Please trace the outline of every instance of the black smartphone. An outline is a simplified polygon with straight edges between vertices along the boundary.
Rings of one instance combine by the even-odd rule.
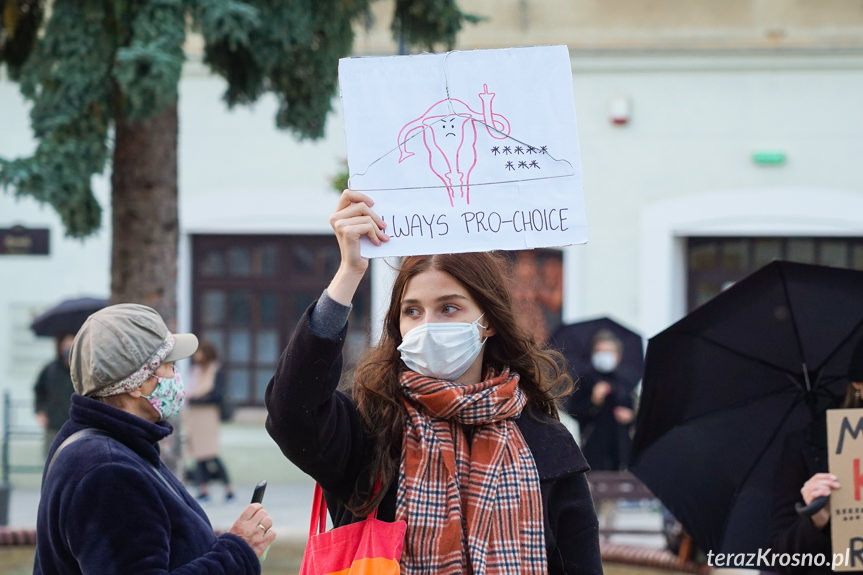
[[[251,500],[251,503],[262,503],[267,484],[267,480],[262,480],[255,486]]]

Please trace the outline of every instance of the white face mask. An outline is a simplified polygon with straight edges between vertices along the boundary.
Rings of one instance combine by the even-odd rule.
[[[618,358],[616,353],[612,351],[599,351],[592,354],[591,358],[591,362],[595,370],[601,373],[609,373],[615,370],[618,365]]]
[[[408,331],[398,349],[401,353],[401,359],[409,369],[426,376],[452,381],[464,374],[480,354],[486,339],[480,340],[479,323],[481,316],[471,323],[458,322],[428,323],[422,324]]]

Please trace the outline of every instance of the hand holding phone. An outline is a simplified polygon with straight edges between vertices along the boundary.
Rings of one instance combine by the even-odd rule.
[[[251,501],[251,503],[262,503],[267,484],[267,480],[263,480],[258,483],[254,489]]]

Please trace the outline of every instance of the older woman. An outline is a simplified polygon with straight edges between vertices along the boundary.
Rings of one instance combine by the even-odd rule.
[[[227,533],[217,536],[200,506],[160,459],[158,441],[173,432],[166,420],[179,412],[185,394],[173,362],[194,354],[198,341],[193,334],[171,334],[159,314],[151,308],[131,303],[106,307],[88,318],[76,337],[71,350],[71,375],[75,390],[68,422],[61,428],[51,448],[43,479],[37,522],[37,543],[34,574],[158,573],[257,574],[261,571],[259,557],[275,538],[270,517],[260,504],[250,504]]]

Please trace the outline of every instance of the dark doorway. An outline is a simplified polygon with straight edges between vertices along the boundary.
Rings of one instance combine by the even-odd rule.
[[[687,239],[687,311],[691,311],[717,294],[728,286],[773,260],[778,259],[802,263],[808,263],[863,270],[863,238],[841,237],[693,237]]]

